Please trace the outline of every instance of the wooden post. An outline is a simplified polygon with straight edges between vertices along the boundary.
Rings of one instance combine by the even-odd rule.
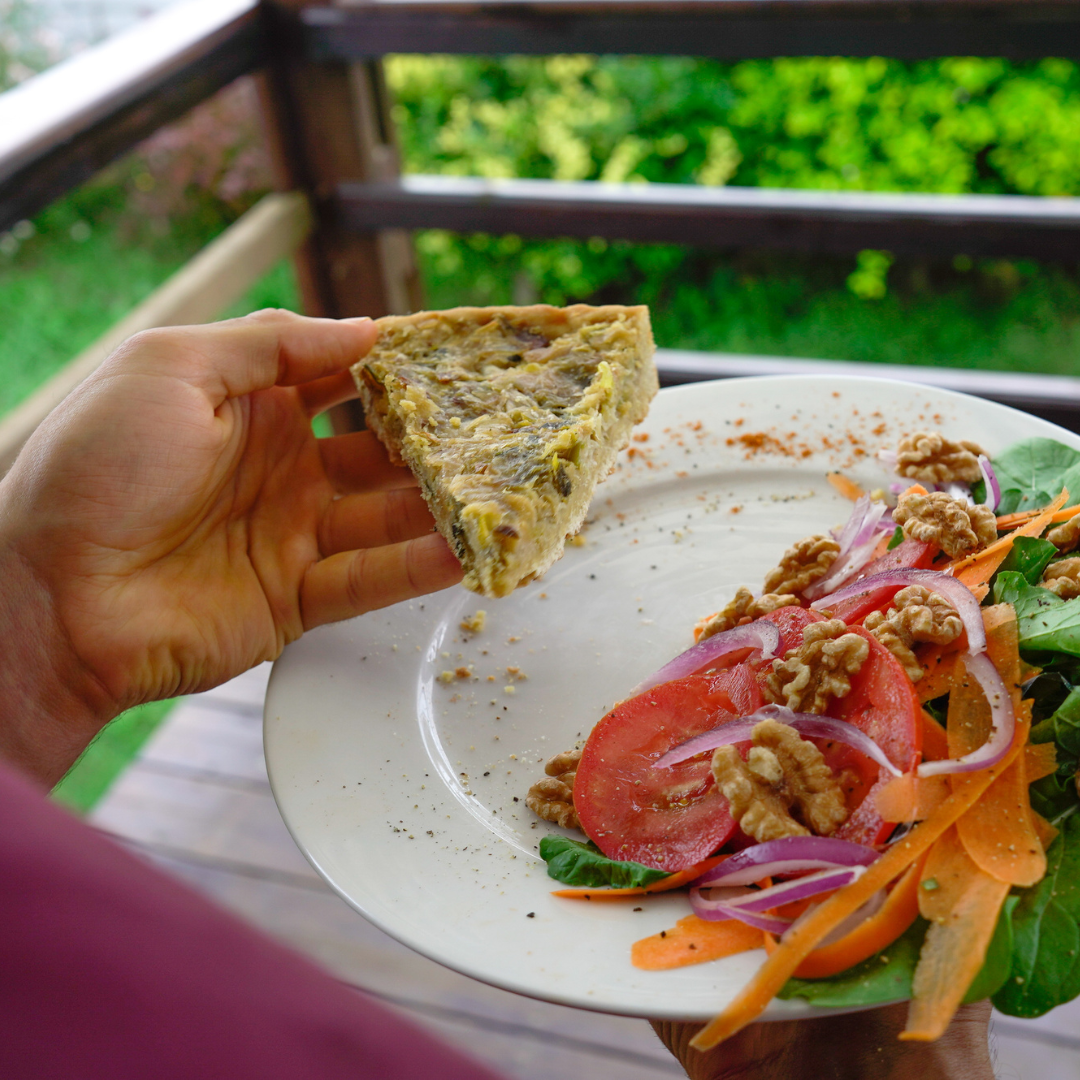
[[[401,231],[375,232],[363,235],[347,232],[340,224],[334,199],[338,183],[350,180],[384,180],[400,175],[399,159],[381,61],[309,63],[297,53],[290,14],[311,0],[276,0],[267,8],[271,63],[261,83],[269,145],[278,183],[285,190],[303,190],[309,195],[315,215],[315,229],[294,258],[305,312],[335,318],[403,313],[422,307],[420,284],[409,234]],[[363,426],[362,410],[354,402],[330,412],[335,431],[355,430]]]

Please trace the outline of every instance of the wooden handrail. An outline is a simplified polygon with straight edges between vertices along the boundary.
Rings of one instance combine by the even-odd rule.
[[[476,54],[519,54],[586,53],[705,56],[728,60],[778,56],[886,56],[909,60],[955,55],[1000,56],[1016,60],[1058,56],[1080,57],[1080,7],[1075,0],[502,0],[492,3],[481,0],[363,0],[357,3],[305,8],[298,15],[304,29],[304,45],[312,59],[358,59],[396,52]]]
[[[258,0],[189,0],[157,15],[0,95],[0,232],[29,217],[225,85],[265,62]]]
[[[411,175],[392,182],[340,185],[338,196],[343,221],[360,232],[380,228],[442,228],[462,232],[480,231],[537,236],[603,237],[638,241],[847,253],[865,248],[882,248],[906,254],[1025,256],[1074,261],[1080,253],[1080,199],[1012,196],[890,194],[662,184],[615,184]]]
[[[306,198],[298,193],[268,195],[220,236],[213,241],[127,315],[47,381],[37,391],[0,420],[0,475],[6,472],[27,439],[53,408],[100,365],[123,341],[137,333],[157,327],[194,324],[212,320],[241,297],[277,262],[292,255],[311,228],[311,216]]]

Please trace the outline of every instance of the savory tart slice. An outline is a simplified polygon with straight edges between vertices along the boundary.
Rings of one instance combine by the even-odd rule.
[[[544,572],[561,556],[566,538],[580,528],[597,482],[608,474],[633,425],[643,419],[658,385],[648,311],[646,307],[536,307],[465,308],[378,319],[380,337],[370,354],[353,368],[369,424],[398,463],[406,463],[417,477],[440,530],[463,563],[466,587],[489,597],[502,597]]]

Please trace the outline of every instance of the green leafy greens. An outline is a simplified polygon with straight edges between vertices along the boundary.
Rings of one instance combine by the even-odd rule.
[[[1045,877],[1037,884],[1022,891],[1012,915],[1013,938],[1012,961],[1008,978],[993,998],[996,1007],[1007,1014],[1027,1018],[1039,1016],[1080,994],[1080,816],[1073,814],[1063,822],[1061,832],[1047,851],[1048,868]]]
[[[1058,553],[1055,545],[1048,540],[1031,537],[1017,537],[998,572],[1019,572],[1025,579],[1029,585],[1037,586],[1046,567]]]
[[[608,859],[592,842],[584,843],[555,834],[544,837],[540,843],[540,854],[546,863],[549,876],[566,885],[585,888],[612,887],[616,888],[641,887],[666,878],[670,874],[637,863]]]
[[[994,585],[994,599],[996,603],[1010,603],[1017,612],[1020,650],[1025,653],[1063,653],[1080,657],[1080,599],[1065,601],[1049,590],[1030,585],[1021,572],[998,572]]]
[[[991,462],[1002,491],[1002,496],[997,508],[998,514],[1040,508],[1052,502],[1065,486],[1073,495],[1080,496],[1080,452],[1054,440],[1043,438],[1033,438],[1016,443]]]

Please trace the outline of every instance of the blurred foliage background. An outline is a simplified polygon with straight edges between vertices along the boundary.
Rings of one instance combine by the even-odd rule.
[[[993,59],[958,58],[924,63],[818,58],[721,63],[683,58],[514,57],[503,59],[397,56],[386,64],[406,171],[464,175],[871,190],[1073,196],[1080,184],[1080,69],[1062,59],[1019,65]],[[1080,374],[1080,265],[1046,265],[1024,260],[896,259],[887,251],[863,251],[846,258],[590,241],[542,241],[430,231],[416,235],[428,303],[649,302],[659,343],[667,346],[751,353]],[[17,402],[270,189],[252,85],[242,80],[40,215],[0,237],[0,410]],[[54,48],[25,0],[0,0],[0,85],[11,85],[56,59]],[[269,304],[297,306],[291,271],[278,267],[234,312]]]

